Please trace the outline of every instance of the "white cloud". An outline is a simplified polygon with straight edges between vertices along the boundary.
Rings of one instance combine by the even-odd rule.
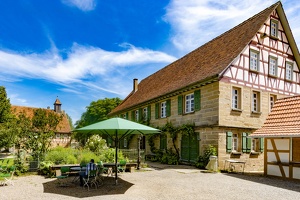
[[[83,11],[90,11],[95,9],[96,5],[96,1],[94,0],[62,0],[62,4],[63,3],[69,6],[74,6]]]
[[[174,46],[182,52],[187,53],[207,42],[245,20],[276,2],[278,0],[247,0],[243,1],[237,0],[226,0],[222,1],[216,0],[184,0],[186,1],[178,0],[172,0],[166,8],[167,12],[164,19],[171,24],[173,31],[171,40]],[[290,6],[297,5],[296,1],[293,3],[288,0],[289,4],[285,6],[285,2],[282,3],[288,14],[293,13],[293,16],[287,16],[289,21],[296,21],[292,23],[293,32],[298,34],[294,37],[299,38],[299,30],[300,25],[299,21],[300,15],[298,8],[285,7]],[[298,40],[299,45],[299,39]]]
[[[56,50],[53,52],[48,52],[41,54],[20,54],[16,52],[10,52],[0,51],[0,70],[6,76],[8,80],[20,78],[42,79],[65,86],[64,90],[74,93],[77,93],[87,88],[90,90],[101,90],[110,93],[125,95],[125,91],[114,90],[120,87],[118,84],[123,82],[123,75],[135,67],[153,63],[169,63],[175,60],[176,58],[162,52],[139,48],[129,45],[128,48],[120,52],[116,52],[106,51],[102,49],[89,46],[81,46],[77,44],[74,44],[66,59],[64,59],[58,54]],[[105,84],[98,84],[104,82],[105,78]]]

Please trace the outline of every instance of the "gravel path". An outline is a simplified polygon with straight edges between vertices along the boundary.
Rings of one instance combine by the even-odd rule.
[[[188,166],[173,166],[161,165],[157,163],[149,163],[150,167],[134,173],[124,173],[120,175],[119,184],[115,187],[113,178],[105,178],[104,185],[97,189],[92,189],[88,191],[82,188],[77,184],[71,183],[72,177],[67,180],[70,183],[68,187],[57,187],[57,179],[46,179],[41,176],[16,177],[14,181],[14,186],[0,186],[0,199],[3,200],[9,199],[16,200],[24,199],[28,200],[43,199],[76,199],[80,198],[89,199],[108,199],[125,200],[123,199],[138,200],[161,200],[176,199],[180,200],[189,199],[208,199],[212,200],[227,199],[263,199],[265,200],[300,199],[300,182],[292,181],[286,181],[274,178],[269,178],[258,176],[253,176],[238,174],[214,173],[206,173],[198,169]]]

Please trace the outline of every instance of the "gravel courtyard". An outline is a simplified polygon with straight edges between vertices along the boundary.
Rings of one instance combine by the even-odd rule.
[[[16,177],[14,181],[14,186],[0,186],[0,200],[10,199],[15,200],[25,199],[29,200],[36,199],[76,199],[80,198],[89,199],[119,199],[117,200],[132,199],[159,200],[178,199],[182,200],[187,199],[208,199],[212,200],[235,199],[262,199],[267,200],[286,199],[300,199],[300,182],[290,181],[285,181],[278,179],[251,175],[219,173],[206,173],[190,166],[173,166],[163,165],[156,163],[149,163],[149,168],[133,173],[124,173],[120,175],[118,186],[114,185],[114,179],[109,177],[105,177],[104,184],[99,188],[88,191],[82,188],[77,184],[72,183],[73,177],[69,177],[68,183],[70,183],[68,187],[57,187],[57,181],[55,178],[47,179],[41,176]]]

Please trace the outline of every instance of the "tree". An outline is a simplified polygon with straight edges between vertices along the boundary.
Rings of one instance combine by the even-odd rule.
[[[20,146],[25,149],[31,152],[34,159],[43,158],[44,154],[48,151],[51,145],[51,139],[55,136],[55,132],[58,125],[62,119],[63,115],[58,114],[44,109],[36,109],[31,119],[24,114],[26,113],[22,113],[18,116],[21,129],[20,137],[21,139]]]
[[[92,101],[88,107],[87,105],[87,111],[82,114],[81,119],[76,122],[76,128],[84,127],[85,126],[101,121],[108,119],[107,116],[111,111],[121,103],[121,99],[117,97],[115,98],[110,98],[100,99],[96,101]]]
[[[7,150],[14,145],[15,142],[17,137],[17,123],[15,118],[11,111],[11,106],[10,101],[7,97],[7,94],[5,88],[6,87],[0,86],[0,148],[4,148]]]
[[[122,100],[120,98],[116,97],[117,98],[110,98],[100,99],[96,101],[92,101],[89,106],[85,107],[88,109],[81,115],[81,119],[76,122],[75,124],[76,128],[84,127],[85,126],[101,121],[108,119],[107,115],[116,107],[120,104]],[[92,136],[91,134],[76,134],[76,133],[72,136],[83,145],[84,145],[88,138]]]

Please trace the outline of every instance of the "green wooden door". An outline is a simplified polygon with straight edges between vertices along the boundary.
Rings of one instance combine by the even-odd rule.
[[[184,135],[182,136],[181,145],[181,160],[187,162],[195,162],[199,155],[199,142],[196,134],[191,134],[193,135]]]

